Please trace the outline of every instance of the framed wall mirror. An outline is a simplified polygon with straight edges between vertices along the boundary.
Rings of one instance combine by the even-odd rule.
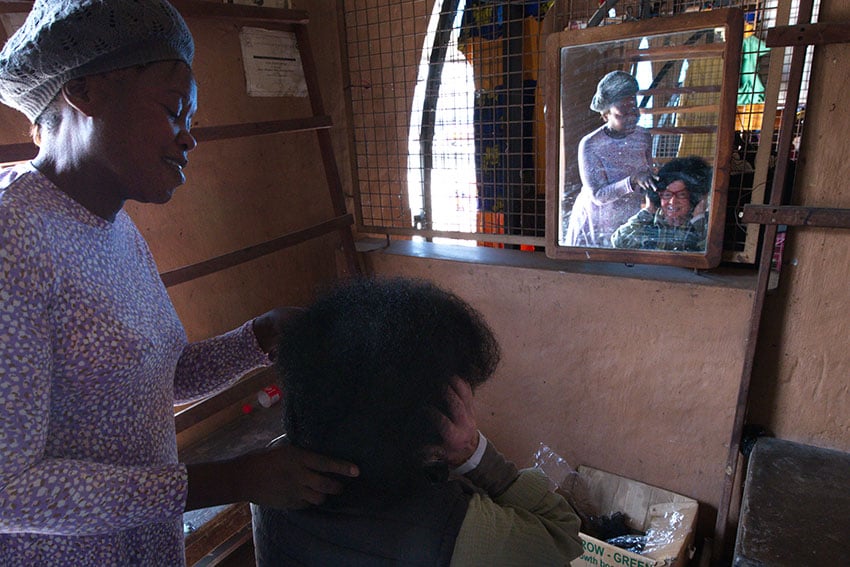
[[[734,140],[734,125],[743,25],[742,11],[731,8],[555,33],[546,40],[544,97],[546,104],[546,255],[555,258],[672,265],[694,268],[712,268],[720,263],[730,162]]]

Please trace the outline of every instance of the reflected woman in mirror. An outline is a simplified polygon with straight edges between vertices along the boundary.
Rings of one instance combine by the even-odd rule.
[[[647,130],[637,125],[640,116],[637,101],[638,83],[634,77],[624,71],[614,71],[607,74],[599,81],[590,108],[600,114],[604,124],[581,139],[578,149],[578,157],[582,188],[574,204],[567,228],[565,243],[570,246],[610,246],[611,233],[641,208],[642,193],[655,191],[651,149],[651,135]]]
[[[658,183],[663,189],[657,193],[650,191],[646,193],[644,207],[624,224],[616,230],[611,239],[613,246],[619,248],[677,251],[705,251],[708,213],[707,198],[711,184],[712,168],[700,157],[674,158],[662,167],[658,175]]]

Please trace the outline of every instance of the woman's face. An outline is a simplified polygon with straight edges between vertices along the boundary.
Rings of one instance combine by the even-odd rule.
[[[685,223],[688,219],[691,209],[689,192],[684,182],[680,180],[676,180],[671,183],[659,194],[661,201],[661,208],[665,217],[669,223],[675,226],[679,226]]]
[[[168,201],[177,187],[185,182],[184,168],[188,162],[187,155],[196,145],[196,139],[189,133],[192,118],[197,107],[197,89],[191,70],[182,62],[167,61],[150,64],[141,69],[134,68],[117,71],[110,78],[108,87],[114,101],[97,119],[102,121],[98,147],[102,164],[114,177],[122,198],[141,202],[164,203]]]
[[[602,115],[609,130],[616,133],[626,135],[631,134],[635,129],[640,115],[635,96],[614,102]]]

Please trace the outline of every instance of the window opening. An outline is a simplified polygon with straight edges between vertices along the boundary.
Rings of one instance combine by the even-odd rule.
[[[477,192],[474,162],[473,116],[474,86],[471,66],[457,47],[461,20],[466,0],[443,0],[435,3],[425,40],[413,100],[409,134],[408,177],[408,195],[414,228],[424,230],[476,232]],[[461,240],[456,243],[475,245],[474,241]]]
[[[600,12],[593,6],[537,0],[436,0],[429,2],[406,0],[344,0],[356,161],[358,231],[432,239],[451,238],[477,245],[542,248],[544,240],[545,147],[542,102],[538,82],[543,50],[543,20],[553,7],[558,29],[579,29],[595,23],[611,26],[634,18],[665,17],[711,6],[702,0],[682,0],[657,4],[626,0],[616,1],[617,13]],[[738,120],[724,240],[724,260],[755,263],[758,235],[737,221],[745,203],[765,201],[769,197],[770,171],[760,179],[753,177],[759,148],[765,146],[772,157],[777,147],[776,132],[771,127],[772,137],[762,141],[765,103],[758,100],[768,82],[767,52],[762,44],[768,28],[795,22],[800,1],[767,0],[752,2],[715,3],[743,8],[749,24],[747,33],[756,38],[743,51],[755,65],[742,67]],[[798,108],[784,109],[790,49],[772,54],[774,65],[785,66],[774,101],[777,113],[796,112],[800,134],[803,125],[811,55],[810,47]],[[654,155],[661,161],[674,155],[681,142],[675,134],[654,139]],[[659,126],[675,124],[675,114],[646,114],[640,119]],[[639,63],[633,70],[642,88],[652,73]],[[671,71],[681,84],[688,69]]]

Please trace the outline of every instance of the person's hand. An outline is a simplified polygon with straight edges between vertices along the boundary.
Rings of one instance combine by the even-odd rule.
[[[453,377],[446,393],[446,406],[448,410],[448,415],[434,409],[433,417],[443,440],[442,446],[431,448],[430,454],[432,458],[438,458],[445,461],[450,467],[455,468],[461,465],[471,457],[478,447],[479,437],[474,410],[474,396],[471,388],[468,383],[457,377]]]
[[[630,177],[630,185],[634,191],[640,191],[646,193],[650,191],[658,192],[658,189],[655,178],[651,171],[647,170],[643,170],[634,174]]]
[[[705,214],[707,209],[707,203],[705,197],[696,204],[692,212],[691,217],[692,219],[696,219]]]
[[[283,443],[262,451],[245,454],[229,460],[187,464],[188,488],[185,510],[190,510],[246,501],[277,508],[296,508],[324,502],[328,495],[341,493],[343,486],[341,480],[331,476],[355,477],[359,475],[359,469],[353,464],[316,454],[287,443]]]
[[[357,467],[353,464],[317,454],[288,443],[284,443],[263,452],[248,456],[249,460],[243,472],[246,481],[251,485],[248,501],[275,508],[299,508],[323,503],[329,495],[340,494],[343,489],[343,483],[330,475],[338,475],[346,477],[356,477],[359,473]]]
[[[654,215],[657,210],[655,203],[651,200],[648,194],[644,197],[644,203],[642,208],[648,212]]]
[[[303,308],[286,306],[273,309],[259,316],[253,320],[252,327],[254,333],[260,347],[266,353],[273,359],[275,358],[278,341],[283,327],[286,321],[303,311]]]

